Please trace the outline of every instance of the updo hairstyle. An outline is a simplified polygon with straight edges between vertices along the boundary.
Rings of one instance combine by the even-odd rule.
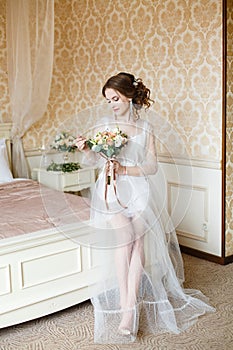
[[[106,89],[110,88],[119,92],[126,97],[133,100],[131,101],[136,109],[140,109],[144,106],[146,109],[150,107],[154,101],[150,99],[150,90],[144,84],[141,78],[135,79],[134,75],[129,73],[121,72],[116,75],[109,78],[105,84],[102,89],[102,96],[106,97],[105,93]]]

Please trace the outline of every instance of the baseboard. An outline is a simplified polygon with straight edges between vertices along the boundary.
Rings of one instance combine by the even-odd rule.
[[[224,258],[224,263],[225,265],[231,263],[233,263],[233,255],[229,256]]]
[[[223,265],[225,265],[233,262],[233,255],[226,257],[221,257],[217,256],[204,252],[191,248],[180,245],[181,252],[203,259],[216,263]]]

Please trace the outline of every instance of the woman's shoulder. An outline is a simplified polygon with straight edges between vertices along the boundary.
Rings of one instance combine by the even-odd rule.
[[[142,119],[140,118],[137,122],[137,126],[147,132],[149,131],[153,131],[153,127],[151,123],[146,119]]]

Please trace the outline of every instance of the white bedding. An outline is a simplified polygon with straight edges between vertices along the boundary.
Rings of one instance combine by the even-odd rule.
[[[6,140],[3,138],[4,139],[0,139],[0,183],[8,182],[13,180],[13,177],[10,168],[9,160],[8,157],[6,144]]]

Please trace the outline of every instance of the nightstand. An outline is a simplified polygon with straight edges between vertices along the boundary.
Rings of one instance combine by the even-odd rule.
[[[91,167],[85,167],[73,172],[69,172],[65,173],[60,171],[48,171],[42,168],[34,168],[32,172],[32,178],[42,184],[51,188],[62,191],[67,192],[77,192],[86,189],[90,188],[95,182],[95,168]]]

